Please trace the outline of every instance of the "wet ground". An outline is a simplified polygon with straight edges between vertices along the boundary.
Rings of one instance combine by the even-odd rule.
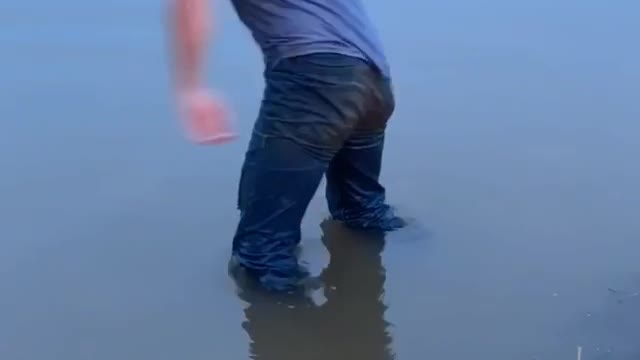
[[[251,292],[237,293],[225,270],[236,220],[235,191],[242,157],[262,88],[259,53],[225,1],[219,5],[223,30],[211,61],[211,81],[224,91],[235,112],[242,139],[224,147],[200,148],[184,141],[171,111],[162,23],[164,13],[157,0],[94,2],[64,0],[45,2],[6,2],[0,5],[0,347],[1,360],[226,359],[296,360],[301,359],[576,359],[578,345],[583,347],[582,359],[640,359],[640,221],[640,168],[636,158],[640,151],[640,60],[638,2],[585,0],[401,2],[368,1],[371,13],[378,23],[393,66],[398,105],[389,133],[384,176],[391,202],[415,224],[386,238],[364,238],[323,220],[327,214],[321,190],[305,218],[303,258],[326,285],[307,302],[268,298]]]

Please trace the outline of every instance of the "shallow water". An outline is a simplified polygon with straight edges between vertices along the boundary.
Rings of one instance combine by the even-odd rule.
[[[0,3],[0,359],[279,359],[572,359],[581,345],[584,359],[637,359],[640,355],[640,277],[639,254],[640,170],[635,157],[640,151],[640,64],[638,3],[633,1],[448,1],[444,3],[368,1],[371,13],[379,25],[393,68],[398,106],[389,131],[384,178],[391,202],[416,222],[409,228],[382,239],[364,239],[324,220],[327,214],[321,189],[304,219],[304,259],[325,284],[325,291],[315,291],[312,301],[277,300],[250,293],[237,294],[225,271],[236,219],[235,192],[243,153],[262,89],[260,55],[226,2],[220,2],[222,30],[211,59],[211,81],[224,91],[233,108],[242,136],[238,142],[217,148],[194,147],[183,140],[172,113],[162,28],[163,10],[156,1],[115,1],[99,3],[63,0],[52,3]]]

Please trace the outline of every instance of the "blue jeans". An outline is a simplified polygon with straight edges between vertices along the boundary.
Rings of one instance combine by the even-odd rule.
[[[305,212],[322,179],[326,174],[327,184],[326,195],[331,216],[353,228],[389,231],[402,226],[402,222],[385,202],[385,189],[379,182],[386,124],[394,109],[394,100],[390,81],[365,61],[337,54],[322,54],[307,55],[285,59],[272,68],[265,71],[266,85],[261,107],[245,157],[239,186],[238,205],[241,215],[233,245],[233,257],[237,264],[266,287],[273,290],[289,290],[306,274],[298,265],[296,250],[301,238],[300,225]]]

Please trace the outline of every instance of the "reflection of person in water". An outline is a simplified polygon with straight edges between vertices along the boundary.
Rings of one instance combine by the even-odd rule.
[[[385,272],[381,258],[384,242],[383,235],[364,234],[351,231],[336,222],[326,221],[323,225],[323,240],[330,254],[330,263],[320,276],[323,283],[326,302],[318,307],[308,298],[265,293],[258,290],[243,289],[240,296],[248,302],[244,327],[251,339],[251,355],[254,360],[389,360],[394,358],[390,348],[391,338],[387,331],[388,324],[384,319],[385,306],[382,298],[384,290]]]

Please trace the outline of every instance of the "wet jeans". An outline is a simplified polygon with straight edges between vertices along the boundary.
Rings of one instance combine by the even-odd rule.
[[[239,186],[238,205],[241,215],[233,245],[233,258],[238,265],[268,288],[275,290],[288,290],[305,274],[298,265],[296,250],[301,238],[300,227],[303,216],[323,177],[327,180],[326,196],[331,216],[351,227],[362,229],[392,230],[401,226],[401,220],[395,217],[392,210],[385,202],[385,189],[379,182],[386,124],[394,109],[394,100],[390,81],[363,60],[336,54],[312,54],[282,60],[274,67],[265,71],[266,85],[261,107],[245,157]]]

